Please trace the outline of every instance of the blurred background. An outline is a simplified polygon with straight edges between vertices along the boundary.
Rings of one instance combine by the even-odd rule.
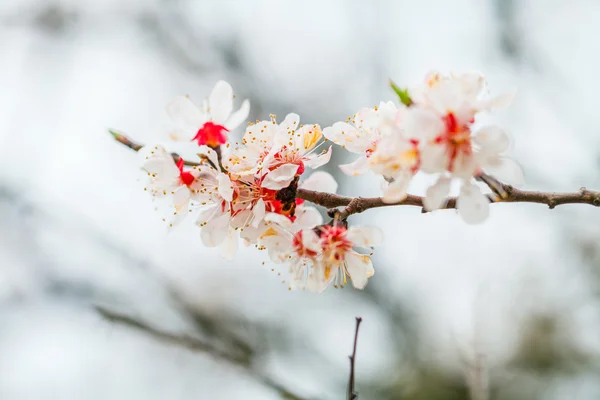
[[[347,288],[323,293],[291,292],[281,282],[286,273],[261,264],[264,255],[244,248],[233,263],[220,260],[216,250],[203,247],[191,219],[168,235],[144,190],[136,154],[113,141],[106,128],[117,128],[143,143],[165,141],[168,120],[163,107],[175,96],[188,93],[196,102],[207,96],[218,78],[231,82],[239,99],[251,99],[251,120],[296,111],[305,123],[331,124],[382,100],[396,100],[386,84],[389,77],[404,86],[419,82],[428,71],[481,71],[487,76],[492,93],[519,87],[516,103],[496,117],[514,138],[511,154],[523,164],[529,189],[561,191],[600,187],[600,121],[598,117],[600,54],[597,41],[600,4],[594,0],[281,1],[269,0],[1,0],[0,9],[0,399],[345,399],[356,315],[364,317],[358,341],[356,384],[360,399],[458,400],[463,399],[599,399],[600,391],[600,211],[586,205],[568,205],[552,210],[537,204],[494,204],[490,218],[482,225],[468,226],[451,210],[422,215],[419,209],[407,207],[376,209],[352,217],[350,222],[377,225],[385,231],[386,241],[374,255],[376,273],[363,293]],[[328,170],[339,178],[341,194],[378,196],[380,183],[371,176],[347,179],[334,166],[353,158],[338,147]],[[410,191],[422,194],[428,179],[418,178]]]

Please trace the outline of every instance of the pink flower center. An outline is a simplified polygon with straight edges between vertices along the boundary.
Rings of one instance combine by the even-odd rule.
[[[448,166],[448,170],[453,172],[455,162],[460,153],[469,157],[472,153],[471,132],[467,125],[459,123],[454,114],[451,112],[444,116],[443,118],[446,128],[445,132],[434,139],[435,143],[446,145],[449,161]]]
[[[184,163],[184,159],[180,158],[176,165],[177,165],[178,168],[180,172],[180,179],[181,183],[182,183],[189,187],[195,180],[195,179],[194,175],[187,171],[183,170]]]
[[[198,145],[207,145],[211,147],[216,147],[227,142],[227,136],[225,132],[229,132],[227,128],[221,125],[215,124],[209,120],[200,128],[195,136],[192,140],[197,141]]]
[[[286,146],[283,146],[280,151],[277,152],[273,157],[277,162],[272,166],[268,169],[273,170],[280,166],[284,164],[294,164],[298,165],[298,169],[296,173],[297,175],[301,175],[304,173],[305,169],[304,163],[301,156],[294,153],[289,153]]]
[[[337,262],[344,261],[345,253],[351,250],[353,246],[351,241],[347,239],[347,229],[342,226],[332,226],[326,225],[321,227],[321,231],[320,238],[322,247],[326,257]]]
[[[303,241],[303,232],[299,231],[294,235],[292,243],[293,249],[298,256],[303,257],[313,257],[317,256],[317,252],[314,251],[305,247]]]

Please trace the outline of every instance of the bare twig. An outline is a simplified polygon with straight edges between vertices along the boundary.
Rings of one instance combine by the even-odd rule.
[[[281,385],[270,378],[254,370],[249,362],[247,357],[236,356],[223,351],[205,342],[198,338],[184,334],[177,334],[161,330],[152,326],[145,322],[130,316],[115,312],[100,306],[96,306],[95,309],[103,318],[112,323],[122,325],[146,334],[160,341],[168,344],[185,348],[192,351],[204,353],[209,355],[218,360],[225,361],[237,367],[243,368],[246,372],[261,383],[275,391],[285,399],[292,400],[305,400],[305,398],[293,393]]]
[[[504,184],[487,174],[480,174],[477,178],[489,186],[494,193],[488,196],[493,203],[533,203],[546,204],[551,210],[559,205],[570,204],[587,204],[600,208],[600,192],[582,188],[576,192],[544,192],[521,190],[510,185]],[[330,193],[319,192],[298,188],[297,197],[327,208],[346,207],[338,213],[340,218],[344,219],[353,214],[360,213],[372,208],[391,206],[415,206],[424,209],[423,196],[408,195],[404,200],[392,203],[385,203],[381,197],[372,198],[352,197],[342,196]],[[114,138],[122,144],[137,151],[143,146],[114,131],[110,131]],[[457,197],[450,197],[445,204],[445,209],[455,209],[457,204]],[[196,166],[200,163],[185,161],[185,165]],[[179,160],[179,155],[173,154],[175,161]]]
[[[358,395],[355,390],[355,365],[357,345],[358,335],[360,325],[362,321],[362,317],[356,317],[356,325],[354,339],[353,347],[353,351],[351,356],[349,356],[350,364],[350,371],[348,387],[347,400],[353,400],[358,399]]]

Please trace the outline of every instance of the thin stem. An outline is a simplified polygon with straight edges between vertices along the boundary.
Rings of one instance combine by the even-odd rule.
[[[358,399],[358,395],[355,390],[355,365],[357,345],[359,329],[362,319],[361,317],[356,317],[356,325],[354,339],[353,347],[353,351],[351,356],[349,356],[350,364],[350,373],[349,378],[347,400],[353,400]]]
[[[263,384],[276,392],[284,399],[297,400],[305,400],[305,398],[293,393],[267,376],[255,371],[249,363],[246,357],[232,355],[213,346],[195,337],[184,334],[177,334],[160,330],[143,321],[127,315],[121,314],[96,305],[95,310],[106,320],[114,324],[119,324],[146,334],[161,342],[171,345],[183,347],[189,350],[207,354],[218,360],[224,361],[243,369],[250,375]]]

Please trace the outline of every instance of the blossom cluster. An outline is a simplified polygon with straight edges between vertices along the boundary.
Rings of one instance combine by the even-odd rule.
[[[329,162],[332,152],[330,141],[360,156],[355,162],[339,166],[344,173],[357,176],[369,170],[383,177],[383,200],[392,203],[403,200],[413,177],[420,172],[438,175],[437,182],[428,189],[424,204],[429,211],[443,207],[453,179],[461,184],[457,207],[464,220],[471,223],[482,221],[488,214],[488,200],[473,181],[484,170],[502,178],[517,181],[522,179],[520,168],[515,162],[503,156],[509,145],[508,135],[497,126],[475,127],[478,114],[509,103],[513,95],[484,99],[485,81],[479,74],[443,76],[433,72],[419,87],[400,93],[401,103],[382,102],[379,106],[361,109],[345,122],[338,122],[324,129],[315,123],[301,125],[298,114],[290,113],[279,123],[273,114],[268,119],[249,123],[239,142],[230,140],[229,135],[248,118],[250,106],[246,99],[235,112],[233,89],[227,82],[219,81],[206,101],[198,106],[187,97],[178,97],[165,108],[175,126],[171,138],[193,142],[197,160],[185,160],[160,145],[149,145],[140,150],[148,180],[145,189],[157,198],[165,199],[170,213],[164,220],[173,228],[190,214],[195,218],[203,245],[219,248],[222,256],[230,260],[235,255],[240,241],[266,251],[271,261],[289,268],[288,287],[321,291],[330,286],[343,286],[350,281],[355,288],[362,289],[374,272],[369,250],[383,241],[383,235],[377,227],[349,226],[347,221],[337,216],[326,223],[317,209],[296,196],[299,188],[328,193],[336,193],[337,183],[330,174],[318,170],[305,178],[307,168],[315,169]]]

